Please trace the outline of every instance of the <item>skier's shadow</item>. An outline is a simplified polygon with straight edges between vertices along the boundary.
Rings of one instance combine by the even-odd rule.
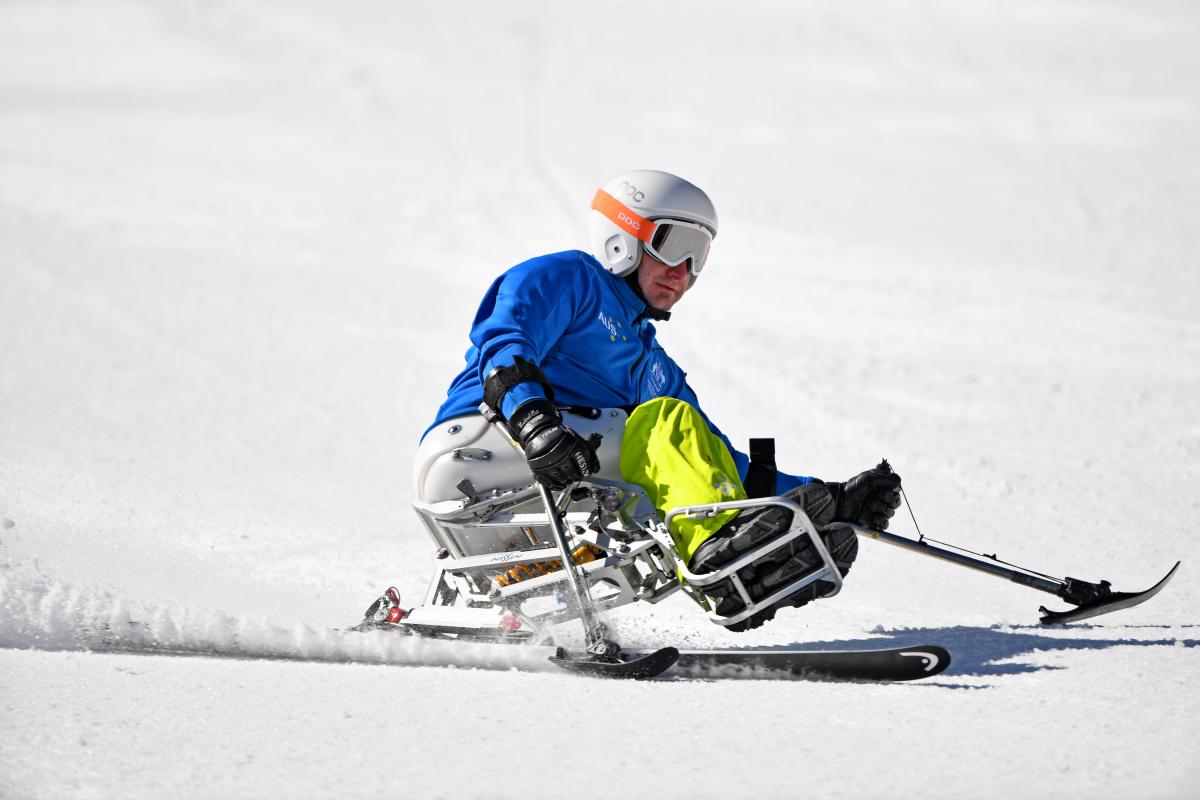
[[[800,642],[771,649],[839,650],[844,649],[879,649],[927,644],[938,644],[948,648],[953,659],[943,676],[995,676],[1019,674],[1062,668],[1052,665],[1016,662],[1010,661],[1040,651],[1073,650],[1099,650],[1122,646],[1132,647],[1173,646],[1193,647],[1200,646],[1200,639],[1175,637],[1150,639],[1074,637],[1068,635],[1073,631],[1104,631],[1105,626],[1084,624],[1058,627],[1049,629],[1037,625],[976,627],[958,626],[931,628],[876,629],[872,638],[818,642]],[[1175,626],[1132,626],[1175,631],[1179,629],[1200,627],[1195,625]],[[1059,631],[1056,636],[1037,632],[1047,630]]]

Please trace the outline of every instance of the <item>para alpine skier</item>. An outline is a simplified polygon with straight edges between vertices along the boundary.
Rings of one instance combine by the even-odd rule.
[[[719,224],[711,199],[694,184],[664,171],[642,170],[621,174],[597,191],[591,205],[591,253],[571,251],[539,256],[513,267],[492,282],[475,316],[465,363],[422,441],[414,468],[417,499],[436,502],[465,484],[456,478],[435,480],[432,465],[454,459],[464,466],[476,452],[481,462],[512,448],[463,448],[496,435],[478,413],[481,402],[502,418],[525,454],[525,465],[499,459],[472,473],[472,490],[534,479],[558,490],[592,474],[641,485],[661,515],[673,507],[783,494],[801,506],[816,526],[843,575],[857,555],[857,535],[833,522],[851,522],[883,530],[900,504],[900,477],[882,465],[839,483],[774,470],[773,458],[755,461],[737,449],[705,414],[683,371],[656,340],[654,322],[664,322],[701,275]],[[678,552],[694,573],[710,572],[789,529],[791,513],[776,505],[700,518],[675,517],[670,528]],[[754,600],[820,567],[820,560],[804,536],[762,558],[740,573]],[[730,628],[744,631],[772,618],[779,607],[802,605],[830,589],[819,581]],[[745,606],[727,580],[708,591],[720,615],[729,616]],[[609,423],[600,442],[579,434],[599,418]]]

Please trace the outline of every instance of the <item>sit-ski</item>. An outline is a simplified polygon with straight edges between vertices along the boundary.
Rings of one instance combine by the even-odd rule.
[[[604,477],[590,477],[556,494],[511,466],[525,462],[499,421],[491,418],[465,440],[473,446],[443,448],[435,457],[463,473],[504,474],[516,485],[479,492],[469,476],[457,481],[459,497],[432,502],[419,498],[413,505],[437,547],[435,573],[420,604],[404,609],[398,591],[391,587],[369,608],[361,627],[386,629],[444,639],[548,645],[550,661],[568,670],[614,677],[649,678],[672,669],[686,675],[720,675],[732,670],[751,669],[824,680],[911,680],[937,675],[950,664],[950,653],[937,645],[916,645],[889,649],[840,651],[766,650],[681,651],[669,646],[650,652],[623,652],[600,619],[601,613],[636,602],[657,603],[682,589],[718,625],[731,626],[820,580],[829,587],[822,597],[837,595],[843,578],[807,514],[795,503],[781,496],[674,508],[661,520],[641,487]],[[1056,578],[963,549],[851,525],[860,538],[882,542],[990,574],[1061,598],[1075,608],[1059,612],[1041,608],[1043,625],[1068,623],[1136,605],[1157,594],[1175,574],[1178,563],[1152,588],[1138,593],[1113,592],[1109,583]],[[708,517],[726,510],[766,506],[779,505],[792,511],[791,529],[711,573],[694,574],[679,556],[667,527],[675,517]],[[800,537],[807,537],[823,565],[769,595],[753,601],[737,573],[743,566]],[[727,617],[717,614],[704,589],[729,579],[745,606]],[[552,628],[578,618],[584,627],[585,649],[580,653],[553,646]],[[615,412],[595,411],[572,422],[579,429],[610,413],[608,433],[624,424]],[[464,426],[456,423],[447,430],[456,436]]]

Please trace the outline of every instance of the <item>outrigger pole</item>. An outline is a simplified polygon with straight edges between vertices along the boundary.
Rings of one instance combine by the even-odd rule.
[[[563,510],[555,501],[549,488],[539,481],[534,480],[545,510],[548,524],[561,559],[569,588],[570,600],[577,610],[584,629],[586,652],[580,655],[573,655],[560,646],[550,661],[567,670],[606,677],[651,678],[672,666],[679,657],[679,651],[673,647],[667,647],[629,659],[622,658],[620,646],[608,637],[607,627],[600,620],[586,586],[577,569],[563,525],[564,509],[569,502],[574,486],[565,487],[562,495]],[[485,404],[481,404],[480,411],[487,421],[524,457],[522,446],[512,439],[500,418]]]
[[[578,611],[584,628],[587,651],[591,654],[602,658],[615,657],[620,647],[607,638],[607,631],[597,614],[585,585],[581,579],[575,565],[562,523],[560,513],[548,487],[536,481],[539,494],[545,507],[550,529],[559,552],[567,578],[572,600]]]
[[[1174,575],[1180,564],[1178,561],[1159,582],[1145,591],[1133,593],[1112,591],[1110,581],[1090,582],[1075,578],[1058,578],[1001,561],[994,555],[977,554],[949,544],[950,549],[936,546],[923,536],[918,540],[856,525],[850,525],[860,537],[885,543],[923,555],[962,566],[1057,596],[1078,607],[1065,611],[1052,611],[1043,606],[1039,609],[1042,613],[1040,621],[1045,625],[1073,622],[1137,605],[1148,600],[1162,590]]]

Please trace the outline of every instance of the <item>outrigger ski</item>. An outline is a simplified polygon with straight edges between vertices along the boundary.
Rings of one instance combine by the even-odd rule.
[[[1041,606],[1039,610],[1042,614],[1040,621],[1045,625],[1069,623],[1137,605],[1150,599],[1162,590],[1175,574],[1181,562],[1177,561],[1164,577],[1151,588],[1141,592],[1112,592],[1108,581],[1102,581],[1097,584],[1085,582],[1070,578],[1066,578],[1066,585],[1081,595],[1082,600],[1077,608],[1065,611],[1054,611]]]
[[[1164,577],[1148,590],[1134,593],[1112,591],[1110,581],[1090,582],[1075,578],[1058,578],[1002,561],[994,555],[976,553],[954,545],[936,542],[923,536],[915,540],[887,532],[852,526],[860,537],[881,542],[998,577],[1034,589],[1056,595],[1077,608],[1064,611],[1052,611],[1041,605],[1040,623],[1047,625],[1070,623],[1138,605],[1152,598],[1164,588],[1174,575],[1181,563],[1177,561]]]

